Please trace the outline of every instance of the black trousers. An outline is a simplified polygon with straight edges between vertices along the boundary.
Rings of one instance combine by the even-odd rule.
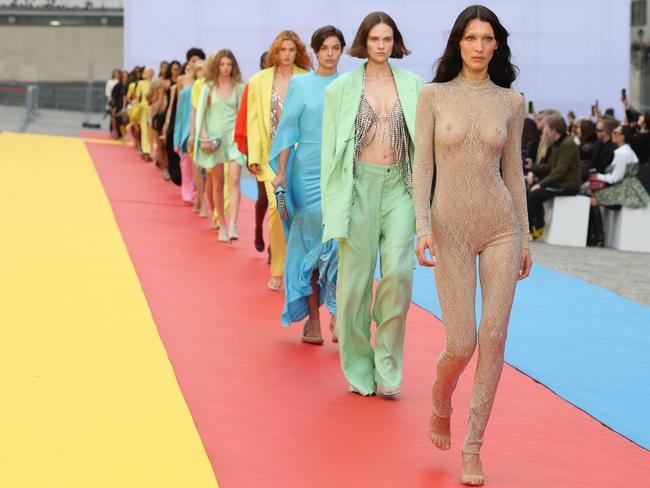
[[[529,226],[531,231],[533,230],[542,228],[545,224],[544,217],[544,209],[543,204],[545,201],[557,196],[572,196],[577,195],[578,191],[577,189],[568,189],[560,187],[547,187],[545,188],[541,188],[535,191],[528,191],[527,196],[528,208]]]

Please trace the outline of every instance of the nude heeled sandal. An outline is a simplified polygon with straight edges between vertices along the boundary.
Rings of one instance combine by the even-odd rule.
[[[301,339],[303,343],[305,343],[315,345],[323,345],[324,343],[322,336],[307,336],[306,333],[309,324],[309,320],[308,320],[304,322],[302,337]]]

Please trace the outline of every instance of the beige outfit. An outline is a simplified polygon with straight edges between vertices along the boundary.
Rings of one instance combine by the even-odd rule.
[[[480,448],[502,370],[504,350],[510,313],[520,266],[521,248],[528,246],[528,219],[520,148],[523,123],[525,115],[523,98],[513,90],[501,88],[490,81],[469,81],[459,76],[450,82],[429,84],[422,89],[417,107],[415,153],[413,177],[417,237],[432,233],[437,262],[435,276],[446,332],[446,347],[438,359],[436,380],[433,389],[433,413],[439,417],[449,417],[452,411],[451,398],[459,378],[474,353],[477,341],[475,318],[476,260],[478,255],[483,307],[479,335],[479,357],[470,408],[468,432],[462,450],[466,453],[478,453]],[[431,183],[435,167],[436,185],[431,205]]]

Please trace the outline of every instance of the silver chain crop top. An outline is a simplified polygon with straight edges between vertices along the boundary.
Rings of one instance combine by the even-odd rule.
[[[353,163],[353,179],[357,178],[357,166],[362,150],[373,142],[379,133],[382,143],[388,142],[395,155],[395,162],[399,169],[404,182],[406,191],[412,196],[412,174],[408,151],[409,145],[409,134],[400,100],[398,95],[390,112],[387,116],[378,116],[368,101],[365,95],[366,74],[364,73],[361,98],[355,122],[355,143]],[[356,192],[353,185],[353,196],[357,197]]]

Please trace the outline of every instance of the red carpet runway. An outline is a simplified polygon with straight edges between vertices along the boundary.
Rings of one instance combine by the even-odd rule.
[[[243,198],[240,220],[240,241],[230,245],[218,243],[206,220],[200,219],[180,200],[178,187],[163,181],[151,163],[142,162],[131,147],[86,142],[105,189],[179,383],[221,487],[457,487],[460,473],[460,446],[464,434],[474,362],[462,380],[454,400],[453,449],[445,454],[434,450],[427,437],[431,387],[437,357],[444,341],[442,326],[432,315],[413,305],[409,313],[405,357],[405,378],[400,399],[364,398],[349,393],[338,364],[337,347],[328,341],[323,348],[300,344],[300,326],[280,327],[282,296],[265,288],[269,273],[265,255],[253,249],[253,203]],[[488,486],[503,488],[608,488],[650,486],[650,453],[614,433],[519,372],[506,365],[482,454]]]

